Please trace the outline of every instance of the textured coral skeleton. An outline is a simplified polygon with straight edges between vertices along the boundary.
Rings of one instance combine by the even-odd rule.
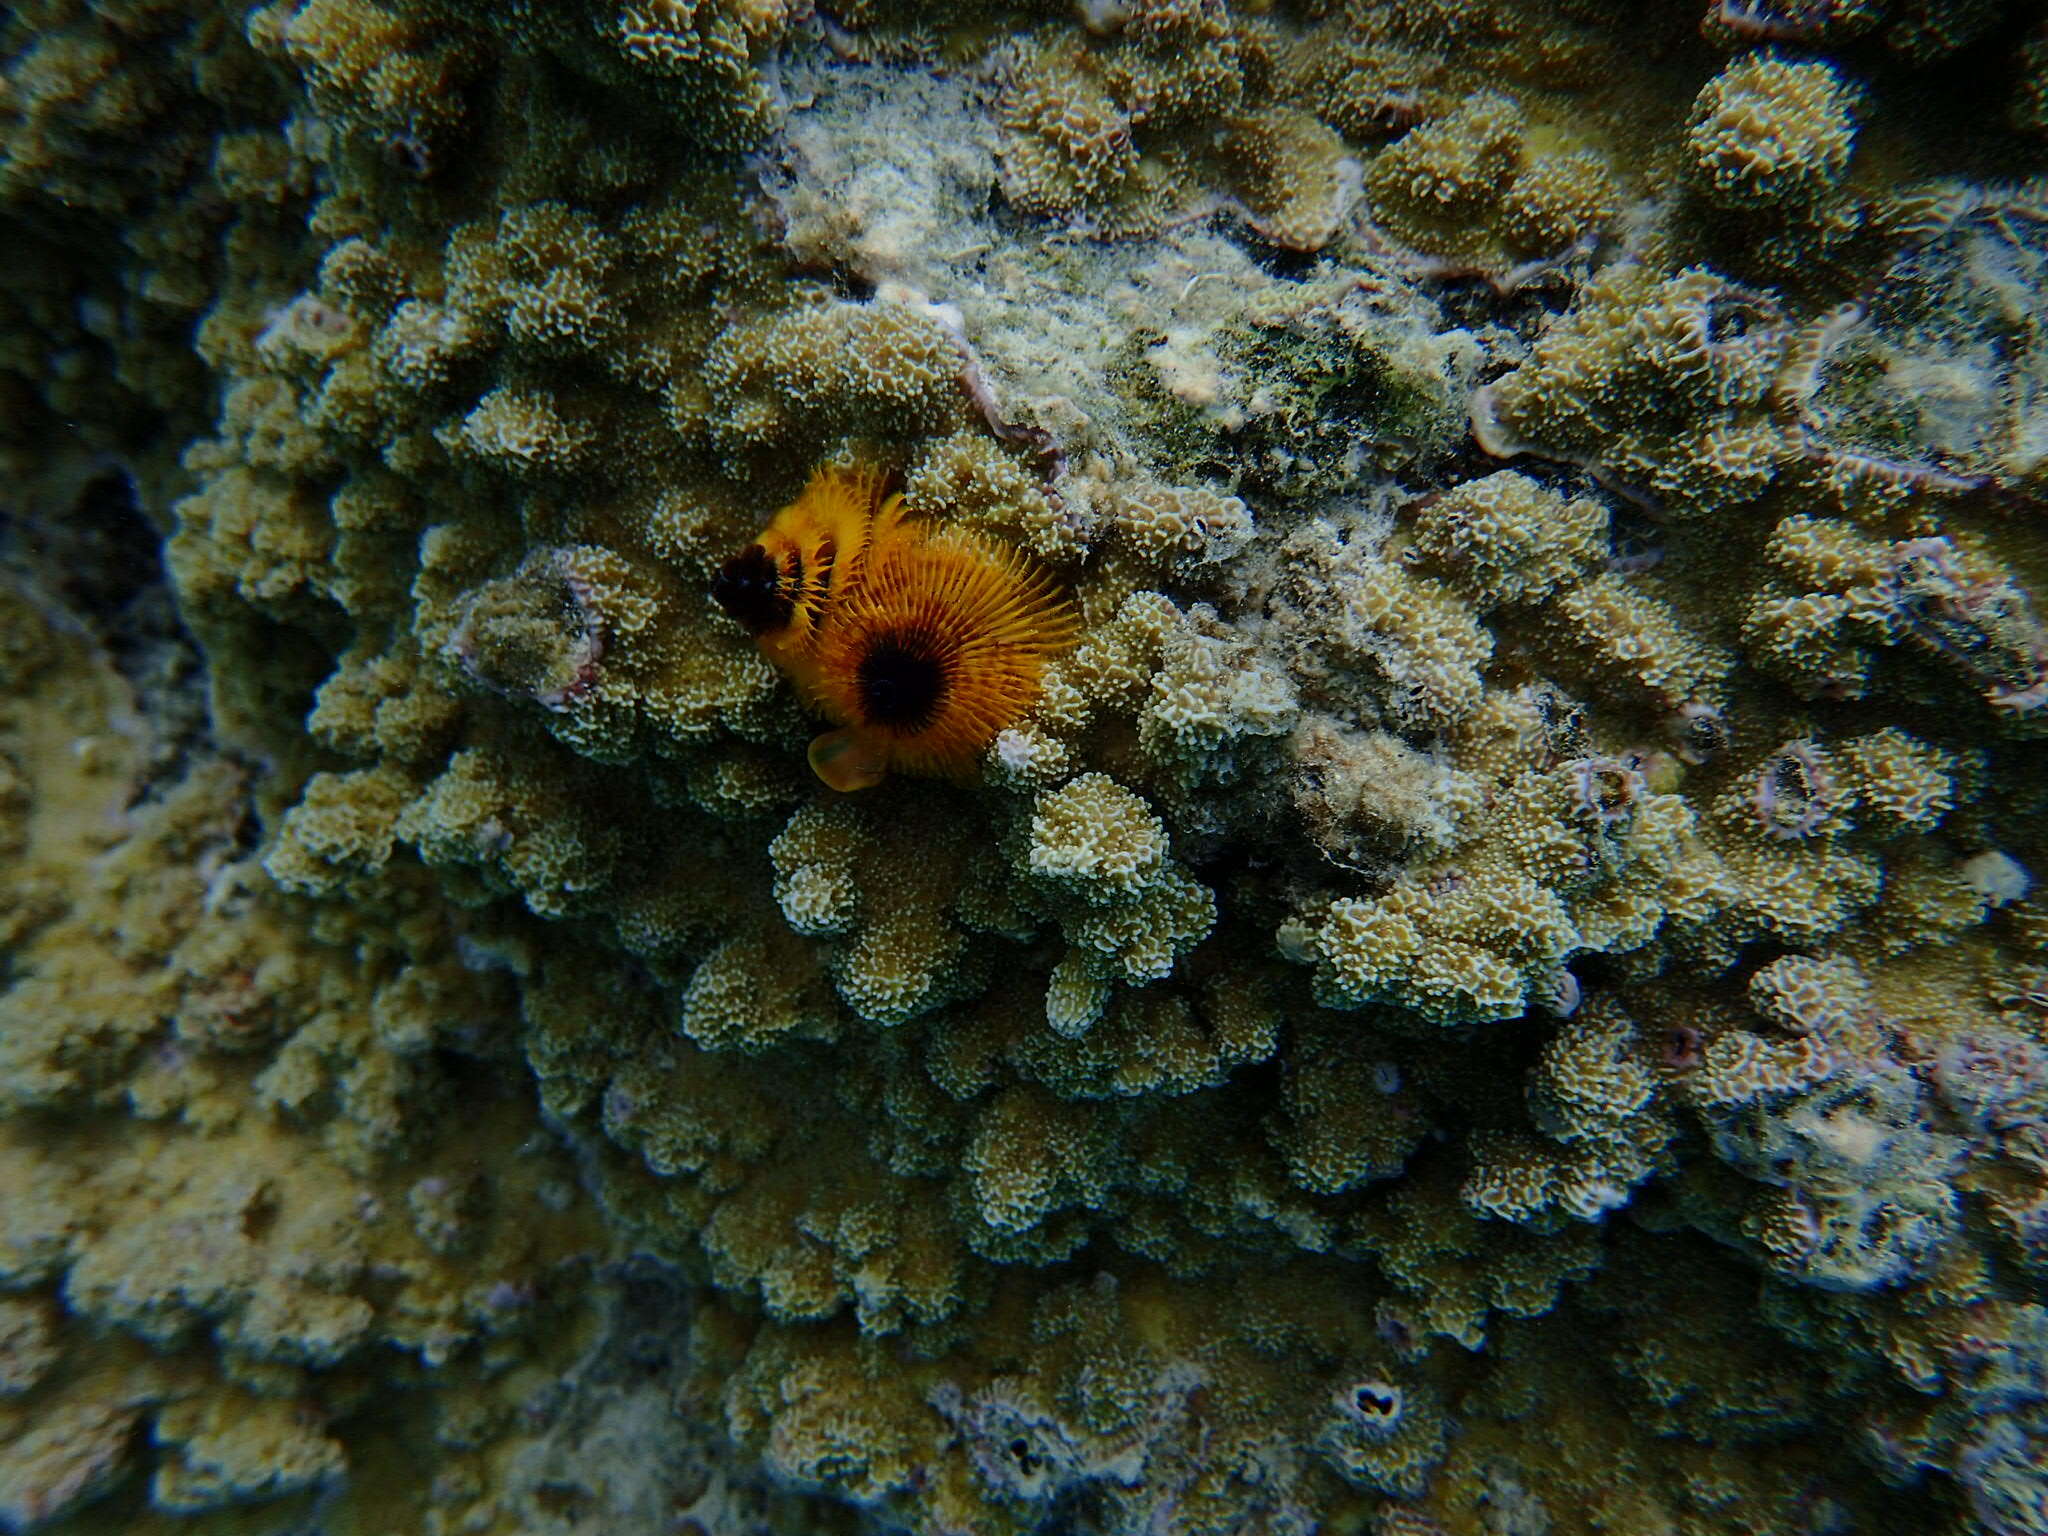
[[[0,806],[0,1530],[1019,1536],[2048,1535],[2048,779],[2048,342],[2048,25],[2033,0],[1090,0],[1076,8],[759,0],[25,0],[0,22]]]

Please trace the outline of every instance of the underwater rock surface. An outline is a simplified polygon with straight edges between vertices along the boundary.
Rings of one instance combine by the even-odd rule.
[[[1718,4],[1697,0],[1164,0],[1001,7],[789,0],[24,0],[0,25],[0,917],[0,1532],[1089,1536],[2045,1536],[2048,1515],[2048,276],[2048,18],[2029,0]],[[1080,623],[960,773],[837,793],[811,773],[802,675],[713,600],[721,571],[825,465],[881,471],[918,529],[1069,600]],[[893,654],[861,708],[953,683]]]

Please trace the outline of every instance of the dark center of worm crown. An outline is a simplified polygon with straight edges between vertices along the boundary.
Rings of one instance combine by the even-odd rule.
[[[884,635],[876,640],[859,663],[857,679],[862,712],[869,722],[901,731],[916,731],[934,719],[946,690],[946,673],[942,661],[927,648],[906,637]]]

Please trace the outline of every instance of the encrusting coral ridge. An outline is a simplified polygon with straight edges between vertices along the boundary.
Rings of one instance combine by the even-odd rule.
[[[2048,1536],[2048,536],[2048,26],[2031,0],[1087,0],[1075,7],[760,0],[26,0],[0,20],[0,1125],[0,1532],[1101,1536]]]

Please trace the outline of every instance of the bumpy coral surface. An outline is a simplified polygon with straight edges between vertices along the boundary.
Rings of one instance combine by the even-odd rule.
[[[10,1532],[1108,1536],[2048,1535],[2048,612],[2048,187],[2039,178],[2045,36],[2024,1],[1088,0],[1077,7],[758,0],[29,0],[0,25],[0,1210],[0,1528]],[[860,466],[930,569],[860,591],[969,668],[1000,644],[990,571],[1032,598],[1030,675],[910,772],[812,775],[806,744],[899,704],[908,662],[756,642],[766,585],[734,561],[825,466]],[[792,545],[810,582],[854,553],[823,524]]]

